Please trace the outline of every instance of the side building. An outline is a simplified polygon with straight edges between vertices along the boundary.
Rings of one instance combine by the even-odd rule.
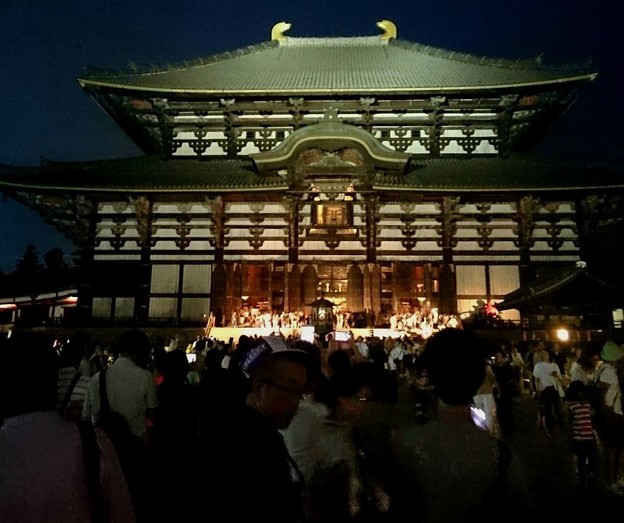
[[[0,166],[0,191],[32,207],[79,245],[80,272],[76,317],[83,322],[134,321],[142,324],[201,325],[212,311],[219,326],[229,323],[233,313],[251,310],[275,313],[301,311],[322,294],[343,311],[372,313],[383,324],[393,315],[427,307],[445,315],[470,312],[479,301],[497,300],[534,280],[542,270],[568,266],[588,258],[589,240],[603,224],[623,219],[624,180],[622,166],[553,162],[529,156],[530,150],[597,75],[588,65],[548,67],[537,61],[513,61],[468,55],[401,40],[392,21],[380,21],[381,35],[366,37],[300,38],[286,36],[291,24],[275,24],[270,41],[176,66],[132,71],[87,70],[77,82],[145,153],[142,157],[71,163],[47,162],[35,167]],[[518,310],[505,311],[505,318],[520,320]]]

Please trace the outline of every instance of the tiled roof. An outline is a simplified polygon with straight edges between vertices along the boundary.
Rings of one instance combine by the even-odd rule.
[[[520,309],[524,310],[548,305],[555,301],[560,304],[564,303],[569,307],[574,305],[578,306],[589,301],[603,300],[604,304],[615,304],[621,306],[624,302],[624,291],[610,283],[591,271],[584,265],[578,265],[573,267],[557,268],[553,273],[544,276],[527,285],[513,291],[505,296],[504,300],[496,305],[498,310]]]
[[[31,191],[114,192],[133,191],[137,192],[258,191],[288,190],[288,181],[280,177],[266,177],[256,172],[253,160],[230,160],[224,159],[202,160],[184,159],[163,161],[158,155],[89,162],[56,163],[48,162],[39,167],[0,166],[0,191],[22,190]],[[535,158],[514,156],[510,158],[468,159],[443,159],[414,160],[412,171],[402,175],[377,175],[373,182],[373,189],[384,191],[471,192],[486,191],[542,191],[567,189],[591,190],[624,189],[624,164],[592,164],[546,161]]]
[[[414,160],[413,169],[405,175],[379,175],[373,186],[379,190],[465,191],[527,191],[536,190],[540,191],[570,189],[591,189],[624,188],[624,164],[591,164],[545,160],[534,157],[515,156],[508,158],[434,159],[424,160]]]
[[[310,38],[287,38],[281,42],[265,42],[176,66],[155,67],[147,71],[122,71],[118,72],[88,71],[78,79],[83,87],[98,86],[166,93],[243,94],[323,94],[410,93],[480,91],[593,79],[596,73],[587,66],[550,68],[542,65],[539,61],[514,61],[475,56],[396,39],[386,40],[373,36],[368,37]]]
[[[215,160],[205,161],[188,159],[180,160],[163,160],[158,156],[140,156],[142,157],[86,162],[47,162],[38,168],[19,168],[11,166],[0,166],[0,190],[21,189],[55,190],[81,192],[116,192],[133,191],[148,192],[152,191],[163,192],[194,191],[209,190],[213,191],[252,190],[273,190],[286,187],[285,181],[280,178],[268,178],[258,174],[251,160]]]

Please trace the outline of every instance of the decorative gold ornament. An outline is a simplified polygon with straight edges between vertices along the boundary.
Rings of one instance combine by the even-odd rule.
[[[271,31],[271,40],[281,42],[287,40],[287,37],[283,34],[287,31],[292,27],[292,24],[284,21],[276,23],[273,27]]]
[[[376,26],[385,32],[379,36],[383,40],[397,39],[397,26],[391,21],[386,19],[377,22]]]

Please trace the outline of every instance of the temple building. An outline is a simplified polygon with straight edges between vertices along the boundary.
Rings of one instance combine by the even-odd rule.
[[[532,281],[545,269],[572,266],[588,258],[589,239],[602,225],[624,217],[624,181],[622,170],[599,165],[545,160],[530,155],[531,150],[597,75],[590,65],[547,66],[539,60],[519,61],[469,55],[402,40],[393,22],[383,20],[374,36],[301,38],[292,35],[290,23],[276,23],[266,42],[172,66],[118,71],[87,69],[77,82],[144,152],[143,156],[88,162],[45,162],[35,167],[0,166],[0,191],[38,211],[80,247],[77,316],[84,322],[134,321],[143,324],[197,324],[213,313],[219,326],[229,323],[233,314],[249,309],[276,312],[301,311],[322,295],[344,311],[366,311],[383,323],[395,313],[426,307],[447,315],[469,312],[478,302],[496,301]],[[520,319],[518,310],[506,310],[505,318]]]

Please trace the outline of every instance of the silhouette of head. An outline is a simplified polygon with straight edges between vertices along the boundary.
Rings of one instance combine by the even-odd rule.
[[[454,329],[445,329],[430,337],[419,362],[427,373],[430,381],[438,397],[445,403],[449,405],[461,405],[468,406],[472,403],[474,394],[485,378],[485,370],[487,351],[479,338],[467,331]]]

